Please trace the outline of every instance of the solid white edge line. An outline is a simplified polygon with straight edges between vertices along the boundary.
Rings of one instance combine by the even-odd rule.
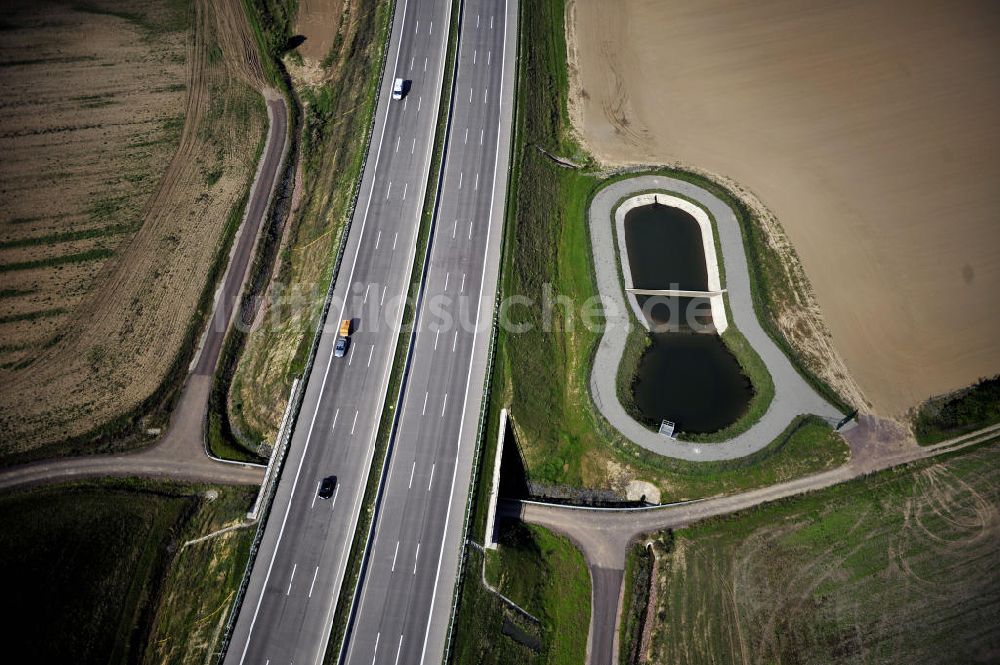
[[[271,572],[281,544],[281,539],[285,532],[285,528],[299,482],[299,478],[306,456],[322,399],[317,400],[313,416],[309,423],[309,431],[306,435],[306,439],[292,485],[292,490],[288,497],[288,504],[281,519],[281,526],[278,530],[278,538],[271,553],[271,560],[268,564],[260,594],[257,598],[257,605],[254,609],[247,636],[247,640],[240,655],[240,665],[246,660],[247,651],[250,647],[250,641],[253,637],[253,631],[267,587],[267,583],[271,576]],[[382,157],[382,145],[385,140],[385,129],[389,122],[389,106],[388,99],[385,108],[385,115],[382,120],[382,130],[379,134],[378,149],[375,154],[375,167],[372,171],[372,181],[368,193],[368,201],[365,205],[365,213],[361,220],[361,234],[354,252],[354,258],[351,264],[351,274],[346,283],[349,289],[354,276],[354,270],[358,264],[358,258],[365,235],[365,227],[368,221],[368,213],[375,191],[375,183],[379,162]],[[326,363],[326,369],[323,373],[323,380],[320,384],[319,394],[321,399],[326,389],[326,382],[330,375],[330,367],[333,363],[333,349],[331,349],[329,358]],[[401,37],[396,46],[396,58],[393,64],[393,72],[399,67],[399,55],[404,43]],[[403,0],[403,17],[399,27],[401,36],[406,21],[406,8],[409,0]],[[340,309],[340,319],[344,314],[345,302]],[[364,179],[363,172],[360,178]],[[324,319],[323,326],[327,325]]]
[[[443,562],[444,544],[447,534],[453,502],[451,498],[454,494],[458,465],[461,458],[461,454],[456,454],[443,534],[442,546],[440,550],[431,601],[427,618],[427,625],[421,655],[421,664],[426,660],[426,653],[432,621],[431,616],[433,612],[440,580],[441,567]],[[500,133],[498,131],[495,157],[494,172],[486,237],[487,241],[483,257],[489,257],[490,237],[494,208],[493,203],[496,193],[497,171],[500,153]],[[505,0],[503,51],[501,62],[500,89],[498,108],[498,127],[500,127],[503,117],[503,86],[505,70],[505,55],[508,36],[508,0]],[[477,312],[472,349],[473,356],[475,355],[476,341],[478,337],[486,270],[488,265],[488,260],[484,260],[480,286],[479,305]],[[474,364],[470,358],[470,363],[462,412],[467,415],[468,398],[470,390],[471,378]],[[465,421],[464,414],[461,420],[458,441],[460,447]]]
[[[321,661],[327,649],[330,635],[330,629],[333,619],[333,613],[336,608],[335,602],[329,607],[325,630],[326,638],[324,639],[317,656],[317,663]],[[433,150],[433,141],[429,141],[425,157],[424,169],[429,173]],[[371,464],[371,459],[374,453],[374,445],[377,434],[377,428],[373,428],[372,435],[369,444],[369,468]],[[354,515],[358,515],[360,511],[360,503],[365,492],[360,492],[356,495],[354,504],[352,508]],[[392,362],[387,362],[383,376],[381,385],[387,385],[388,377],[392,367]],[[441,92],[443,88],[443,81],[444,67],[440,69],[441,75],[438,80],[437,93],[437,97],[440,102]],[[341,556],[341,560],[344,560],[349,545],[353,542],[353,538],[345,538],[342,549]],[[410,252],[408,264],[411,268],[415,259],[417,243],[413,243]],[[406,12],[408,5],[408,0],[404,0],[403,15],[400,31],[401,36],[405,26]],[[396,325],[401,327],[404,308],[400,307],[398,311]],[[387,392],[383,390],[383,394],[379,415],[385,409],[387,398]],[[440,44],[440,53],[446,56],[447,50],[447,39]],[[394,357],[395,351],[398,345],[396,340],[394,339],[388,358]],[[346,662],[350,662],[353,651],[354,642],[352,641],[348,650]],[[401,37],[397,49],[396,59],[394,68],[398,65],[398,61],[402,43],[402,37]],[[393,251],[395,251],[398,238],[398,232],[394,234],[393,247]],[[403,403],[400,410],[405,409],[408,399],[408,395],[403,397]],[[425,188],[423,195],[423,201],[420,208],[426,201],[428,193]],[[406,276],[407,281],[403,288],[408,288],[408,273]],[[339,651],[343,651],[344,644],[342,641]],[[388,116],[388,110],[385,121],[387,124]],[[378,164],[378,155],[376,161],[376,168]],[[385,128],[384,124],[382,132],[384,134]],[[365,218],[367,218],[367,206],[366,211]],[[352,598],[352,610],[354,601]],[[373,185],[372,191],[374,191],[374,180]],[[355,522],[355,529],[358,527]],[[378,534],[376,531],[376,539]]]

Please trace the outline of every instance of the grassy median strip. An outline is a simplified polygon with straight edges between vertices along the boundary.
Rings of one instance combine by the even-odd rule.
[[[437,204],[437,196],[443,163],[445,140],[449,125],[450,103],[454,81],[459,29],[459,2],[453,0],[451,21],[438,117],[435,131],[434,148],[426,188],[426,192],[407,297],[386,396],[385,404],[379,424],[374,459],[368,476],[362,507],[337,605],[333,626],[324,662],[331,665],[337,662],[346,632],[370,534],[380,482],[387,465],[389,448],[397,410],[401,402],[401,390],[407,356],[410,352],[411,335],[416,313],[414,306],[421,286]]]

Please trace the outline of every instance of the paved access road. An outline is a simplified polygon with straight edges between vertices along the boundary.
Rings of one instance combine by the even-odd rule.
[[[508,169],[512,113],[517,4],[500,0],[466,0],[462,6],[457,67],[439,203],[403,399],[389,466],[381,492],[375,530],[341,662],[351,665],[439,663],[442,659],[456,578],[484,384],[499,262]]]
[[[372,137],[356,209],[329,310],[297,420],[262,542],[225,658],[227,664],[246,663],[311,665],[322,661],[371,462],[398,333],[400,302],[409,282],[431,156],[450,21],[450,3],[445,0],[397,0]],[[347,357],[336,358],[331,354],[341,318],[354,319],[354,330]],[[323,476],[338,475],[339,486],[330,500],[317,498],[317,489]],[[390,100],[395,76],[412,80],[408,96],[402,101]]]

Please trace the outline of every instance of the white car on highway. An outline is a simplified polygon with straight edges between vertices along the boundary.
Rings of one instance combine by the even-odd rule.
[[[392,97],[395,100],[401,100],[405,95],[408,85],[408,81],[402,78],[396,78],[394,82]]]

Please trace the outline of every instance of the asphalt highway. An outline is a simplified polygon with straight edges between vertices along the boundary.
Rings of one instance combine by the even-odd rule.
[[[469,0],[463,3],[460,21],[458,60],[441,187],[415,332],[388,470],[380,495],[374,533],[341,660],[349,665],[439,663],[443,655],[455,584],[487,362],[498,271],[508,171],[512,116],[517,4],[503,0]]]
[[[324,653],[374,451],[375,438],[397,340],[402,298],[408,286],[429,169],[449,31],[450,3],[444,0],[399,0],[396,4],[385,71],[381,85],[373,132],[357,205],[320,341],[266,528],[225,657],[226,664],[320,663]],[[350,346],[344,358],[334,358],[332,351],[341,318],[354,320]],[[316,496],[320,481],[327,475],[338,475],[339,485],[329,501]],[[412,81],[408,95],[401,101],[390,100],[395,76]]]

